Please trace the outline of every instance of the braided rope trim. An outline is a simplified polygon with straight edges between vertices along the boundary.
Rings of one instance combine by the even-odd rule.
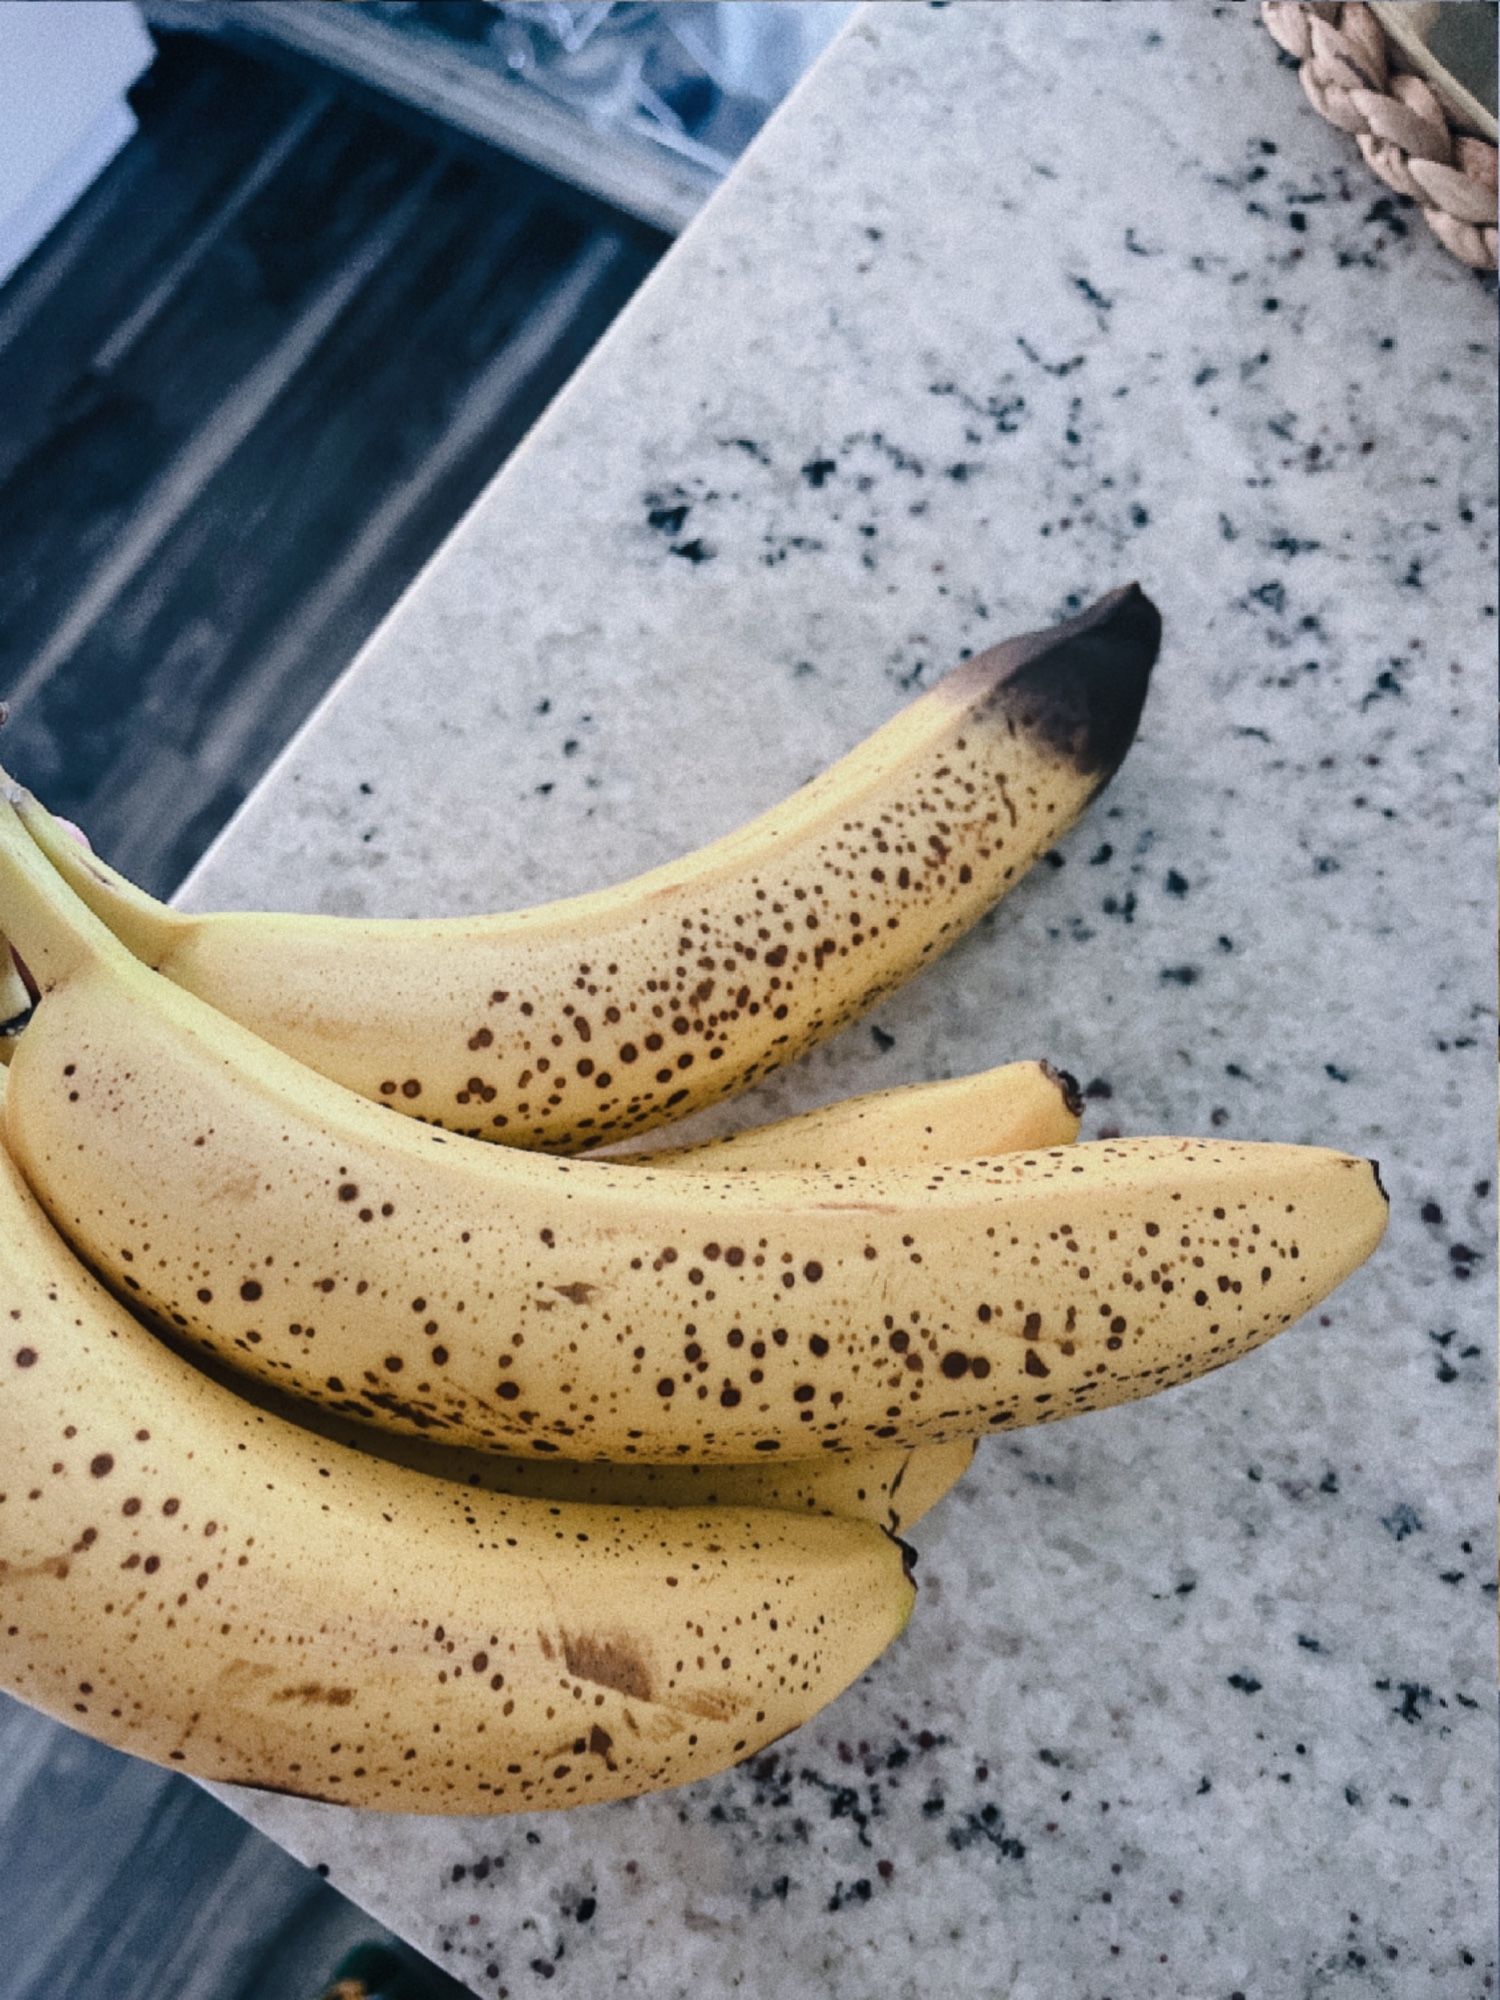
[[[1494,271],[1497,265],[1497,149],[1485,141],[1454,129],[1443,106],[1425,80],[1393,68],[1391,50],[1377,18],[1362,0],[1262,0],[1262,22],[1279,46],[1299,61],[1301,82],[1314,109],[1337,128],[1354,135],[1367,165],[1390,187],[1417,203],[1434,234],[1452,254],[1474,269]]]

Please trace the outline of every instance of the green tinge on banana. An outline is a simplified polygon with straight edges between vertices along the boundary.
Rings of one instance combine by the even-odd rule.
[[[323,1435],[428,1473],[487,1490],[563,1500],[642,1505],[732,1504],[780,1507],[868,1519],[898,1534],[916,1524],[951,1488],[973,1459],[973,1439],[907,1449],[831,1453],[818,1458],[745,1465],[619,1465],[497,1455],[386,1431],[273,1394],[267,1406]],[[864,1095],[692,1147],[652,1153],[652,1166],[748,1172],[752,1166],[822,1170],[848,1166],[958,1159],[1032,1147],[1071,1144],[1077,1135],[1081,1104],[1073,1079],[1044,1062],[1016,1062],[953,1082],[910,1086]]]
[[[1361,1262],[1382,1235],[1387,1209],[1370,1163],[1324,1149],[1169,1138],[1114,1141],[899,1169],[720,1174],[569,1160],[491,1147],[393,1117],[307,1069],[144,967],[74,898],[6,805],[0,805],[0,920],[37,978],[42,996],[11,1060],[4,1132],[31,1186],[86,1262],[183,1339],[304,1398],[402,1430],[525,1455],[650,1462],[736,1462],[951,1440],[1136,1398],[1220,1365],[1289,1325]]]
[[[1133,739],[1160,640],[1159,613],[1133,584],[1053,629],[1011,640],[959,666],[817,779],[747,826],[677,861],[610,889],[515,913],[431,921],[172,912],[134,888],[23,797],[19,806],[33,836],[85,901],[149,964],[320,1072],[399,1112],[513,1147],[575,1152],[621,1139],[735,1094],[865,1010],[958,938],[1057,840],[1116,769]]]
[[[245,1404],[156,1341],[77,1264],[6,1157],[0,1158],[0,1687],[99,1740],[195,1776],[383,1810],[477,1814],[553,1808],[661,1789],[722,1770],[808,1718],[857,1677],[905,1626],[913,1597],[898,1544],[867,1523],[732,1507],[626,1509],[564,1505],[473,1492],[339,1447]]]

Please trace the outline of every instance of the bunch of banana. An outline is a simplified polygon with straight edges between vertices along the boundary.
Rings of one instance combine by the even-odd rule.
[[[731,1093],[845,1019],[956,936],[1079,809],[1131,740],[1158,634],[1152,607],[1128,590],[1062,628],[971,662],[777,813],[679,864],[610,893],[517,916],[436,925],[180,915],[151,904],[16,791],[0,807],[0,919],[38,993],[4,1087],[0,1275],[14,1348],[1,1358],[0,1682],[96,1735],[199,1774],[408,1810],[512,1810],[620,1795],[714,1771],[806,1717],[863,1669],[905,1620],[910,1597],[894,1532],[952,1485],[981,1433],[1136,1398],[1221,1365],[1293,1322],[1370,1253],[1386,1212],[1372,1164],[1325,1149],[1165,1138],[1074,1145],[1080,1108],[1070,1080],[1038,1063],[858,1101],[698,1148],[567,1158]]]
[[[898,1544],[869,1523],[745,1507],[625,1509],[492,1496],[381,1462],[259,1411],[200,1374],[137,1324],[72,1258],[10,1162],[0,1157],[0,1291],[6,1311],[0,1374],[0,1679],[20,1697],[104,1740],[197,1776],[402,1811],[491,1812],[561,1806],[650,1790],[718,1771],[794,1726],[848,1685],[904,1626],[913,1599]]]
[[[130,1317],[72,1257],[7,1157],[0,1153],[0,1296],[11,1332],[0,1358],[0,1592],[0,1676],[13,1693],[106,1741],[199,1776],[407,1812],[536,1809],[684,1782],[751,1752],[825,1703],[901,1629],[912,1595],[892,1544],[837,1525],[865,1520],[896,1530],[919,1519],[968,1466],[973,1442],[739,1467],[571,1465],[452,1451],[304,1409],[193,1369]],[[968,1080],[879,1093],[667,1156],[821,1167],[852,1158],[942,1158],[1074,1139],[1079,1107],[1072,1080],[1040,1063],[1015,1063]],[[753,1656],[760,1673],[679,1686],[664,1650],[687,1610],[696,1629],[710,1600],[722,1626],[767,1620],[766,1574],[775,1556],[777,1608]],[[799,1656],[818,1614],[847,1626],[813,1664]],[[808,1537],[786,1534],[783,1509],[836,1517]],[[557,1715],[582,1700],[588,1732],[559,1728]],[[449,1481],[507,1497],[469,1504]],[[378,1461],[414,1468],[386,1481]],[[775,1670],[774,1707],[760,1692]],[[507,1635],[491,1630],[503,1602]]]

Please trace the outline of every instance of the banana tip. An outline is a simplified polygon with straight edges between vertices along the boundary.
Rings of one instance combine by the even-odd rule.
[[[1002,672],[992,696],[997,708],[1053,754],[1102,787],[1116,771],[1134,741],[1162,636],[1161,612],[1136,582],[1111,592],[1059,626],[1004,645],[988,656]]]
[[[1390,1203],[1390,1195],[1384,1184],[1381,1174],[1379,1161],[1372,1157],[1366,1161],[1371,1170],[1375,1185],[1389,1209]]]
[[[1085,1100],[1078,1079],[1068,1071],[1043,1060],[1040,1065],[1044,1073],[1058,1090],[1068,1111],[1072,1116],[1082,1118],[1085,1108]]]

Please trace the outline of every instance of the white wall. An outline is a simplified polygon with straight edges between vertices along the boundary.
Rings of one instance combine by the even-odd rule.
[[[0,283],[20,263],[132,133],[135,122],[123,100],[124,89],[151,61],[152,47],[131,0],[0,0]]]

